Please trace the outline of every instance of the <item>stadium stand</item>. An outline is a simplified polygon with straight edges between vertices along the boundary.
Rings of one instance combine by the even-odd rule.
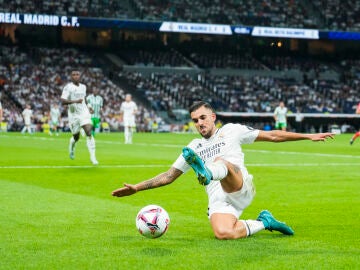
[[[2,100],[5,113],[4,117],[9,124],[9,128],[16,129],[22,125],[22,121],[21,112],[26,103],[30,103],[34,112],[36,124],[41,125],[41,121],[48,112],[52,102],[59,102],[59,97],[63,87],[69,80],[69,76],[70,72],[73,67],[79,67],[84,71],[82,75],[82,80],[87,86],[89,94],[95,86],[100,89],[104,100],[103,120],[108,123],[112,129],[117,130],[120,128],[117,118],[119,113],[119,106],[125,95],[125,91],[110,80],[94,62],[95,58],[88,54],[81,52],[74,48],[64,49],[37,48],[32,50],[30,54],[22,51],[17,47],[0,46],[1,61],[0,70],[0,76],[4,81],[2,88]],[[138,121],[142,130],[148,130],[151,119],[156,118],[153,112],[149,112],[146,108],[139,104],[139,110]],[[63,111],[63,116],[67,115]]]
[[[147,0],[85,0],[63,1],[29,0],[6,1],[1,0],[0,11],[10,12],[67,15],[89,17],[99,17],[156,21],[173,21],[243,25],[251,25],[306,28],[315,28],[345,30],[359,31],[360,27],[359,11],[360,5],[359,1],[341,0],[289,1],[273,0],[254,1],[248,0],[228,0],[224,1],[198,0],[165,0],[161,1]]]

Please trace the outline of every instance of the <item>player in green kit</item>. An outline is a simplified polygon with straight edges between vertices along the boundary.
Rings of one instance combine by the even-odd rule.
[[[103,104],[103,99],[99,94],[99,90],[96,88],[95,87],[92,94],[91,94],[86,98],[88,106],[89,106],[93,109],[93,113],[91,114],[91,118],[93,127],[92,131],[92,135],[95,136],[95,133],[99,131],[100,129],[101,115]]]

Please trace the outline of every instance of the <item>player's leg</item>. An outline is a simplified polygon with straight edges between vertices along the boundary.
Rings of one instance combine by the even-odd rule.
[[[27,124],[29,125],[26,125],[27,130],[29,134],[33,133],[31,131],[31,124]]]
[[[92,136],[95,136],[96,120],[96,118],[91,118],[92,126],[92,128],[91,132]]]
[[[233,239],[244,238],[254,234],[265,229],[271,231],[275,230],[280,232],[286,235],[293,235],[294,231],[288,226],[284,223],[275,219],[269,211],[263,210],[260,214],[256,220],[238,220],[233,214],[221,213],[215,213],[211,215],[210,220],[211,226],[213,230],[215,237],[219,239]]]
[[[132,144],[133,142],[133,135],[136,127],[134,126],[136,125],[133,125],[129,127],[129,144]]]
[[[80,136],[80,130],[81,128],[79,120],[76,118],[72,119],[69,119],[69,125],[72,135],[71,139],[70,137],[69,148],[69,155],[71,159],[74,159],[75,157],[75,150],[76,142],[79,140]]]
[[[243,185],[243,177],[240,168],[237,166],[220,158],[215,159],[215,161],[209,164],[205,165],[201,159],[191,148],[185,147],[183,150],[183,156],[188,164],[193,168],[197,175],[200,184],[206,185],[210,183],[211,180],[216,181],[221,181],[221,184],[224,191],[229,193],[237,191],[241,189]]]
[[[79,132],[76,133],[71,135],[73,136],[70,138],[69,147],[69,155],[70,159],[74,159],[75,157],[75,150],[76,142],[79,140],[80,134]]]
[[[93,124],[94,126],[93,130],[95,135],[96,132],[97,133],[101,132],[100,131],[100,118],[95,118],[95,120]]]
[[[96,147],[95,140],[93,136],[92,137],[92,132],[93,126],[90,124],[86,124],[82,126],[82,127],[86,135],[87,145],[90,155],[90,159],[91,161],[94,165],[98,165],[98,161],[97,161],[95,153]]]
[[[360,136],[360,131],[359,131],[355,133],[352,137],[350,141],[350,145],[352,145],[355,140]]]
[[[237,219],[234,215],[225,213],[215,213],[211,215],[210,219],[210,223],[215,236],[218,239],[234,239],[243,238],[248,236],[247,233],[246,228],[244,223]]]
[[[128,144],[129,142],[129,131],[130,127],[128,126],[124,126],[124,130],[125,144]]]

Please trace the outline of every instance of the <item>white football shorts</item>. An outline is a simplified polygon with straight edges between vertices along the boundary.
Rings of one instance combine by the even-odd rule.
[[[123,122],[124,127],[134,127],[136,126],[135,121],[135,117],[124,117]]]
[[[79,114],[71,116],[71,118],[69,115],[69,124],[72,134],[76,134],[80,132],[81,127],[88,124],[92,125],[90,113],[86,112],[81,113],[83,114]]]
[[[249,174],[246,175],[248,176],[244,177],[243,186],[239,191],[231,193],[227,193],[223,191],[220,181],[213,181],[212,185],[214,185],[208,192],[209,199],[208,214],[209,219],[213,213],[220,213],[233,214],[236,218],[240,217],[244,209],[249,206],[253,199],[256,193],[254,184],[253,183],[253,176]]]

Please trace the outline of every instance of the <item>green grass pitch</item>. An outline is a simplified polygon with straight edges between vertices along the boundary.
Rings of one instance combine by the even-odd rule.
[[[198,184],[193,171],[189,172],[170,185],[157,189],[141,192],[130,197],[116,198],[110,195],[112,190],[122,186],[124,182],[133,183],[149,178],[168,169],[184,147],[196,134],[134,134],[134,145],[124,145],[122,133],[100,134],[96,135],[97,155],[100,165],[96,167],[91,165],[84,138],[80,139],[76,149],[76,160],[69,160],[67,151],[70,134],[62,134],[58,137],[51,137],[45,134],[23,135],[16,133],[0,133],[0,269],[238,269],[360,269],[360,213],[360,140],[355,142],[353,146],[349,145],[350,134],[336,136],[335,140],[317,143],[308,141],[281,143],[258,143],[243,146],[247,168],[254,176],[257,194],[252,204],[244,212],[242,218],[254,219],[262,209],[268,209],[277,217],[293,227],[295,235],[291,237],[275,232],[264,231],[245,239],[223,241],[215,240],[206,215],[207,198],[202,186]],[[169,231],[159,239],[145,239],[136,231],[135,217],[139,209],[148,204],[159,204],[167,210],[171,219]]]

